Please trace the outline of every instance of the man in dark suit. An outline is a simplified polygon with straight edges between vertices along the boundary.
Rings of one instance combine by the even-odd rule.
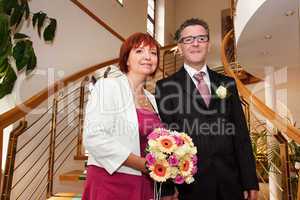
[[[184,65],[178,72],[167,78],[157,82],[156,91],[156,97],[162,121],[167,124],[168,128],[186,132],[191,136],[198,151],[198,171],[195,177],[195,182],[191,184],[177,185],[180,200],[194,200],[198,199],[209,200],[239,200],[243,199],[256,200],[258,196],[258,182],[257,178],[254,158],[248,130],[234,79],[215,72],[209,69],[206,64],[207,56],[210,48],[209,33],[209,28],[205,21],[193,18],[186,21],[182,24],[178,30],[178,48],[184,59]]]

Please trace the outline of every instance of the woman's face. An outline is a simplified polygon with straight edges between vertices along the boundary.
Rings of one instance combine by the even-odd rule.
[[[156,47],[145,46],[144,47],[142,43],[140,46],[136,48],[132,48],[129,54],[129,56],[127,62],[128,69],[129,73],[132,73],[144,75],[152,75],[155,71],[157,67],[158,60],[157,51]]]

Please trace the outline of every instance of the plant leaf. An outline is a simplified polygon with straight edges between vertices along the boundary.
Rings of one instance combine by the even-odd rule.
[[[2,65],[2,64],[5,60],[6,58],[7,60],[10,55],[11,57],[12,47],[11,43],[9,40],[9,45],[7,45],[6,49],[1,50],[3,49],[1,49],[0,58],[0,65]]]
[[[41,30],[44,24],[44,22],[46,18],[47,15],[45,13],[41,12],[40,13],[38,17],[38,33],[40,37],[41,35]]]
[[[27,20],[29,18],[30,14],[30,9],[28,3],[28,1],[23,1],[24,8],[25,14],[25,19]]]
[[[24,40],[17,42],[13,49],[13,57],[15,58],[16,66],[19,72],[21,70],[26,66],[28,58],[27,60],[26,56],[26,52],[27,44],[25,40]]]
[[[0,78],[0,99],[11,92],[13,88],[15,82],[17,78],[16,74],[12,67],[9,65],[8,60],[5,64],[5,71],[3,71],[3,76],[1,73]],[[1,70],[1,66],[0,68]]]
[[[23,6],[21,5],[19,5],[15,7],[11,16],[10,21],[10,25],[13,26],[15,25],[18,26],[22,18],[24,11]]]
[[[30,47],[28,54],[29,52],[30,58],[29,56],[28,63],[26,69],[26,73],[27,75],[32,72],[35,68],[37,63],[37,59],[33,48],[31,45],[31,49]]]
[[[2,76],[3,77],[2,73],[3,75],[3,73],[6,69],[9,64],[7,57],[1,64],[0,62],[0,81]]]
[[[45,42],[46,41],[53,41],[54,38],[57,25],[57,21],[55,19],[51,18],[50,21],[51,21],[50,23],[45,29],[43,34]]]
[[[32,22],[34,28],[37,22],[38,17],[40,13],[38,12],[39,13],[34,13],[32,18]]]
[[[14,39],[23,39],[28,38],[30,37],[25,34],[21,33],[17,33],[14,35]]]
[[[9,22],[9,18],[8,16],[4,14],[0,14],[0,55],[4,48],[5,49],[6,49],[10,42],[10,38],[8,37],[10,37]]]
[[[18,4],[17,0],[3,0],[3,6],[4,6],[3,8],[5,13],[9,15],[11,15],[11,13],[12,9],[18,6]]]

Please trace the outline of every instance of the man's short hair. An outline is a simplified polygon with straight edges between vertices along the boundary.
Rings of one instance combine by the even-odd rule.
[[[177,41],[181,38],[181,34],[184,29],[189,26],[198,25],[202,26],[207,32],[208,36],[209,39],[209,27],[206,21],[205,21],[201,19],[195,18],[190,18],[192,19],[187,19],[187,20],[183,22],[177,30],[175,34],[175,40]]]

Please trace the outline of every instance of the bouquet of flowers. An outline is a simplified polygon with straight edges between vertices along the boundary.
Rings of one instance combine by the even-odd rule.
[[[150,177],[156,182],[161,183],[170,180],[177,184],[183,184],[184,182],[188,184],[192,183],[194,180],[193,176],[197,171],[197,155],[196,157],[197,150],[192,141],[192,140],[186,133],[173,131],[161,128],[158,128],[153,130],[148,136],[148,142],[146,158],[146,165],[149,171]]]

